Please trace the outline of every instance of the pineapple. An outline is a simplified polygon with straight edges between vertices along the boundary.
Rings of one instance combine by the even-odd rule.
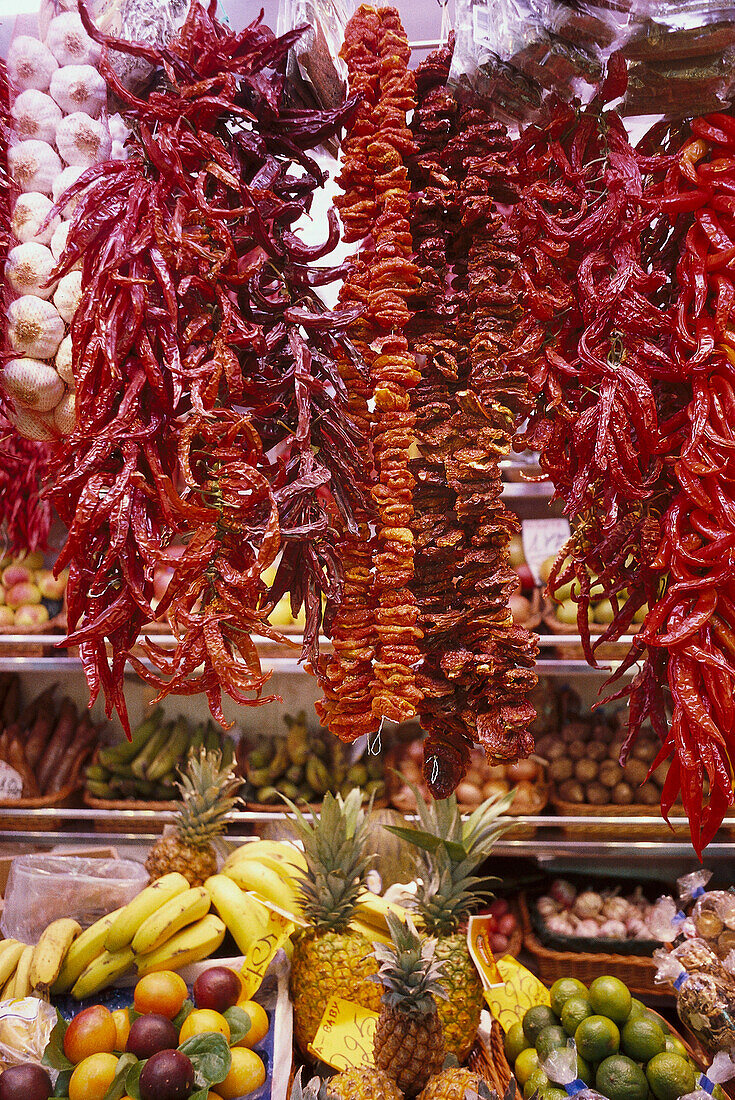
[[[390,912],[387,916],[392,944],[376,944],[374,954],[380,964],[377,980],[383,987],[382,1005],[374,1040],[374,1059],[377,1067],[386,1071],[408,1098],[416,1096],[431,1077],[440,1071],[444,1061],[444,1040],[435,997],[446,997],[440,978],[442,967],[435,959],[436,941],[421,937],[410,919],[405,924]]]
[[[433,1077],[421,1094],[418,1100],[498,1100],[497,1093],[488,1086],[487,1082],[474,1072],[457,1066],[445,1069],[438,1076]],[[516,1095],[516,1088],[515,1081],[511,1081],[503,1100],[512,1100]]]
[[[303,1054],[307,1054],[328,1003],[333,996],[345,998],[376,1012],[380,1010],[380,990],[369,978],[378,972],[372,944],[364,935],[348,927],[354,916],[358,898],[363,893],[367,874],[372,858],[366,851],[366,816],[361,807],[361,792],[356,788],[344,799],[325,793],[320,817],[311,822],[292,803],[288,803],[295,816],[294,830],[303,844],[307,870],[301,874],[297,885],[304,917],[311,926],[299,935],[294,945],[291,969],[291,997],[294,1008],[294,1028],[296,1041]]]
[[[334,1096],[337,1100],[403,1100],[403,1095],[393,1080],[383,1071],[371,1066],[348,1069],[339,1073],[330,1080],[328,1085],[330,1097]]]
[[[167,826],[162,837],[152,848],[144,864],[153,881],[170,872],[177,871],[184,875],[192,886],[202,886],[208,877],[216,874],[218,865],[217,853],[212,843],[226,828],[226,816],[238,802],[237,793],[242,781],[237,777],[229,764],[223,765],[221,752],[201,749],[198,756],[191,754],[184,769],[180,770],[181,782],[177,784],[181,793],[183,803],[174,826]]]
[[[498,838],[510,827],[509,823],[498,821],[498,816],[507,810],[512,800],[512,794],[487,799],[463,823],[455,796],[428,804],[417,788],[412,786],[417,800],[417,810],[421,829],[387,827],[393,832],[421,850],[419,873],[421,880],[414,903],[428,935],[437,938],[436,959],[443,963],[442,980],[448,998],[437,1006],[443,1028],[446,1051],[461,1063],[466,1061],[476,1036],[483,1002],[482,983],[469,953],[464,926],[469,914],[488,893],[486,886],[488,879],[477,877],[474,873],[489,855]]]

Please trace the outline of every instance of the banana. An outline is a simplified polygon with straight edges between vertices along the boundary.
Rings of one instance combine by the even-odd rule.
[[[361,934],[370,941],[374,943],[391,943],[391,937],[376,927],[359,919],[358,917],[354,917],[350,922],[349,926],[350,930]]]
[[[3,986],[14,973],[20,957],[26,945],[23,944],[13,939],[8,939],[0,942],[0,986]]]
[[[30,995],[32,991],[30,976],[30,971],[34,949],[32,946],[25,946],[18,961],[14,976],[13,975],[12,984],[8,997],[18,999],[22,999]]]
[[[213,904],[235,940],[241,952],[245,955],[254,941],[258,939],[268,922],[268,913],[264,906],[254,898],[248,896],[224,873],[209,877],[205,882],[205,887],[209,893]]]
[[[163,709],[157,708],[133,733],[130,741],[126,740],[119,744],[101,749],[99,753],[100,763],[106,767],[111,767],[116,764],[124,765],[130,763],[142,749],[149,739],[157,730],[163,716]]]
[[[323,795],[330,787],[332,783],[332,778],[324,762],[312,756],[307,762],[305,773],[306,781],[317,795]]]
[[[173,729],[173,723],[169,722],[161,725],[146,742],[141,751],[132,762],[131,766],[134,777],[145,780],[148,768],[168,740]]]
[[[142,923],[168,901],[190,889],[189,881],[176,871],[163,876],[144,889],[124,907],[118,913],[106,936],[104,946],[109,952],[115,952],[130,944]]]
[[[60,918],[46,927],[34,949],[30,970],[30,982],[33,991],[46,994],[57,979],[67,953],[76,937],[82,932],[81,925],[70,918]]]
[[[310,754],[309,738],[306,726],[306,717],[305,712],[301,710],[295,719],[288,715],[285,720],[289,728],[286,738],[286,743],[289,756],[292,765],[302,766],[306,764]]]
[[[281,909],[299,916],[301,915],[301,906],[295,889],[290,879],[287,881],[280,872],[276,872],[259,861],[241,861],[225,872],[242,890],[252,892],[261,897],[272,902]]]
[[[177,933],[160,947],[144,955],[135,956],[139,977],[155,971],[166,970],[177,970],[186,965],[208,958],[221,944],[225,936],[226,928],[222,920],[215,915],[210,913]]]
[[[307,863],[302,851],[294,845],[286,842],[259,840],[242,845],[230,852],[224,865],[225,870],[243,860],[253,860],[263,862],[267,859],[269,865],[276,869],[275,864],[280,864],[283,869],[281,874],[292,874],[295,869],[307,871]]]
[[[289,756],[287,747],[284,739],[280,739],[277,744],[274,756],[267,770],[269,779],[271,783],[281,777],[290,766],[292,762]]]
[[[131,945],[136,955],[146,954],[160,947],[181,929],[201,919],[209,912],[211,901],[209,893],[202,887],[196,887],[176,896],[159,908],[156,912],[146,919],[135,934]]]
[[[65,958],[60,972],[51,989],[51,993],[55,995],[69,992],[85,968],[103,953],[107,935],[118,915],[122,912],[122,908],[104,916],[81,933],[72,944]]]
[[[404,907],[396,903],[388,901],[382,897],[366,890],[359,898],[356,910],[356,917],[363,922],[372,925],[381,931],[388,932],[387,913],[393,913],[400,921],[405,922],[409,913]]]
[[[17,971],[17,966],[0,992],[0,1000],[5,1001],[14,999],[15,995],[13,991],[15,984],[15,978]]]
[[[111,952],[104,949],[82,972],[73,986],[71,992],[75,999],[80,1000],[91,996],[110,985],[127,971],[131,966],[134,960],[134,954],[131,947],[127,946],[119,950]]]
[[[189,725],[185,718],[180,717],[175,724],[169,737],[150,764],[146,771],[146,777],[148,781],[157,782],[174,770],[177,763],[184,753],[189,743]]]

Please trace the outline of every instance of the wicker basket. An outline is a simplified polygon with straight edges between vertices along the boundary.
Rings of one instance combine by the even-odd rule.
[[[564,952],[551,949],[544,945],[534,933],[526,895],[522,892],[518,895],[524,947],[534,957],[535,963],[534,969],[543,983],[549,986],[560,977],[574,977],[586,985],[600,975],[613,974],[626,984],[633,994],[662,996],[662,989],[654,983],[656,966],[652,958],[642,956],[599,953]]]
[[[61,612],[41,626],[20,628],[13,626],[0,626],[0,634],[7,640],[2,646],[3,657],[32,657],[59,656],[57,645],[67,630],[66,608],[64,604]],[[14,635],[32,636],[38,640],[13,643],[12,639]]]
[[[578,636],[579,630],[577,625],[563,623],[556,617],[554,602],[547,598],[544,602],[544,610],[540,619],[552,635],[558,636],[560,642],[556,647],[556,655],[562,660],[586,660],[582,644],[575,642],[564,643],[562,639],[566,635]],[[595,652],[597,657],[602,660],[613,659],[619,659],[625,655],[630,647],[628,642],[611,642],[599,646]],[[608,629],[608,624],[589,623],[589,631],[592,636],[602,635]],[[626,634],[630,635],[636,633],[642,628],[643,624],[631,624],[626,630]]]
[[[489,1086],[497,1092],[499,1100],[503,1098],[513,1075],[505,1054],[503,1030],[498,1021],[493,1018],[489,1037],[481,1031],[470,1054],[468,1064],[470,1068],[487,1082]]]
[[[66,808],[78,804],[78,796],[80,785],[78,775],[60,791],[32,798],[23,798],[16,800],[0,800],[0,811],[4,809],[26,809],[31,810],[51,808]],[[63,818],[51,816],[20,818],[4,815],[0,812],[0,829],[6,831],[28,832],[45,831],[57,831],[63,825]]]
[[[557,813],[563,817],[585,817],[585,822],[581,824],[561,824],[561,832],[568,837],[583,837],[587,839],[624,837],[628,839],[672,839],[677,836],[686,837],[690,834],[688,820],[681,807],[674,807],[671,812],[672,824],[671,828],[662,820],[659,806],[633,805],[620,806],[616,805],[599,806],[571,803],[552,795],[551,802]],[[643,817],[651,819],[652,824],[633,827],[629,822],[630,817]],[[620,818],[620,824],[595,824],[595,818]]]
[[[174,812],[181,807],[179,801],[157,801],[150,802],[130,800],[117,800],[97,799],[90,795],[85,789],[82,796],[85,807],[100,810],[107,810],[116,812],[133,810],[137,811]],[[116,833],[120,831],[119,819],[110,821],[103,819],[94,819],[94,831],[101,833]],[[125,822],[124,828],[126,832],[139,834],[150,832],[150,826],[146,821],[133,821]]]

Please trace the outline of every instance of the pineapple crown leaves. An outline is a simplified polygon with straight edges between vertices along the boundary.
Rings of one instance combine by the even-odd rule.
[[[447,995],[441,980],[444,963],[435,958],[436,941],[421,936],[409,917],[404,922],[391,912],[386,917],[391,937],[391,944],[376,943],[373,953],[379,964],[379,974],[370,976],[370,980],[383,985],[382,1001],[389,1007],[414,1016],[423,1016],[435,1011],[435,997],[446,999]]]
[[[431,934],[448,935],[456,931],[470,912],[476,908],[479,899],[492,896],[487,884],[492,880],[473,875],[477,862],[471,859],[456,863],[444,849],[440,848],[433,855],[424,854],[421,867],[421,876],[417,891],[409,905],[420,913],[427,929]]]
[[[304,1087],[302,1080],[303,1067],[300,1067],[294,1079],[290,1093],[289,1100],[334,1100],[334,1094],[329,1092],[328,1086],[328,1082],[322,1080],[316,1076],[312,1077]]]
[[[328,791],[324,797],[320,816],[309,820],[290,799],[282,796],[294,816],[292,824],[296,837],[302,841],[307,870],[298,876],[297,886],[305,917],[317,931],[344,931],[353,917],[374,856],[366,851],[367,839],[367,815],[363,809],[361,791],[355,788],[345,799]]]
[[[176,825],[178,833],[189,842],[205,844],[215,837],[223,833],[226,827],[226,816],[241,801],[238,794],[242,781],[236,774],[229,763],[223,765],[222,754],[219,750],[212,751],[202,747],[197,754],[191,753],[183,767],[179,767],[180,780],[176,784],[181,794],[182,804]]]

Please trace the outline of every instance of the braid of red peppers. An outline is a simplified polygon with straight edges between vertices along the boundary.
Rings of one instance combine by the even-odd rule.
[[[323,176],[302,150],[337,132],[350,110],[322,114],[281,109],[283,82],[277,70],[298,32],[277,39],[257,22],[236,36],[200,5],[193,5],[181,31],[164,52],[100,35],[81,7],[86,29],[103,46],[134,54],[167,71],[167,86],[141,102],[121,87],[103,54],[103,75],[122,102],[137,139],[128,160],[93,166],[60,200],[78,199],[68,245],[57,270],[60,275],[82,260],[84,295],[72,325],[78,424],[57,458],[54,499],[70,533],[57,568],[69,563],[69,644],[78,644],[93,701],[101,688],[128,730],[122,683],[127,659],[162,693],[206,693],[213,715],[224,725],[221,690],[243,706],[262,702],[263,675],[251,631],[281,639],[267,622],[271,605],[261,575],[285,540],[291,570],[298,539],[315,539],[329,556],[331,509],[341,509],[350,523],[351,481],[359,459],[336,368],[329,358],[340,329],[355,316],[322,314],[309,288],[334,276],[307,263],[334,245],[334,225],[325,249],[309,250],[291,231]],[[156,616],[168,615],[178,645],[173,653],[147,643],[154,672],[130,655],[142,625],[152,618],[153,570],[176,535],[188,541]],[[320,574],[320,561],[310,560],[307,633],[319,633],[313,589],[321,583],[333,591],[339,577]],[[327,401],[335,440],[309,429]],[[282,423],[281,435],[262,426],[275,417]],[[331,476],[338,482],[330,505],[325,486]],[[328,455],[329,446],[344,446],[343,459]],[[288,171],[294,160],[303,171],[297,177]]]

